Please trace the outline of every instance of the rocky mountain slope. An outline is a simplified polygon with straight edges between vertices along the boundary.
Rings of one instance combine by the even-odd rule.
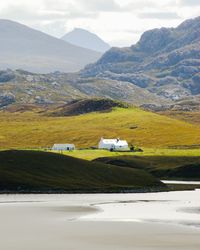
[[[57,70],[65,72],[73,72],[79,70],[89,63],[95,62],[101,55],[101,53],[75,46],[60,39],[55,38],[39,31],[30,28],[26,26],[12,21],[6,20],[0,20],[0,53],[1,57],[0,64],[0,69],[8,69],[6,68],[28,70],[34,72],[44,73],[57,71]]]
[[[135,105],[150,104],[158,105],[161,103],[168,103],[165,100],[145,90],[128,82],[124,82],[113,80],[108,80],[92,78],[88,78],[86,79],[80,78],[78,74],[69,74],[56,72],[49,74],[35,74],[21,70],[7,70],[5,71],[0,71],[0,107],[4,107],[14,103],[21,104],[62,104],[78,99],[97,97],[109,98],[121,101],[125,101]]]
[[[99,59],[97,63],[87,66],[81,73],[82,77],[95,77],[129,82],[135,85],[145,89],[160,96],[173,100],[178,100],[188,96],[200,94],[200,17],[185,21],[176,28],[164,28],[151,30],[144,33],[137,44],[127,48],[112,48]]]
[[[60,39],[62,39],[70,43],[77,46],[85,48],[103,53],[110,49],[110,45],[102,40],[102,39],[95,34],[92,33],[86,30],[78,28],[75,28],[75,29],[68,33]]]

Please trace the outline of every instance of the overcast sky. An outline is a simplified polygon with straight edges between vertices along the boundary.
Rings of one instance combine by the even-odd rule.
[[[0,0],[0,18],[14,20],[40,30],[57,37],[60,37],[66,33],[76,27],[88,29],[88,30],[97,34],[113,46],[128,46],[136,42],[144,31],[149,29],[161,27],[172,27],[176,26],[186,19],[198,16],[200,12],[200,0]]]

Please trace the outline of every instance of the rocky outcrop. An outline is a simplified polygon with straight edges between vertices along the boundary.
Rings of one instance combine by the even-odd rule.
[[[13,95],[13,94],[9,92],[5,92],[5,93],[0,94],[0,107],[2,107],[6,106],[15,102],[15,95]]]
[[[103,55],[97,63],[88,66],[80,72],[82,77],[103,77],[107,79],[117,80],[129,82],[146,89],[160,96],[166,97],[172,100],[184,98],[188,96],[200,94],[200,83],[199,79],[200,65],[200,17],[185,21],[176,28],[164,28],[151,30],[144,33],[138,43],[128,48],[113,48]]]

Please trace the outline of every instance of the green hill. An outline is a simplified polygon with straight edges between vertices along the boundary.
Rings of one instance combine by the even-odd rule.
[[[195,180],[200,181],[200,156],[193,157],[191,156],[153,156],[120,156],[116,157],[109,157],[99,158],[94,161],[98,162],[115,165],[123,168],[127,168],[127,167],[146,171],[158,178],[163,179],[170,179],[191,180]]]
[[[78,159],[58,154],[34,151],[15,151],[12,150],[8,151],[0,151],[0,191],[3,192],[112,192],[140,190],[149,190],[156,188],[163,187],[164,185],[154,177],[143,170],[132,169],[128,168],[123,169],[119,167],[105,164]]]

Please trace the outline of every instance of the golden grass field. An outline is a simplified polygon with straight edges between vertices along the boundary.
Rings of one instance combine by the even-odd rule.
[[[168,149],[164,148],[160,149],[148,148],[143,148],[144,152],[112,152],[105,150],[89,150],[91,149],[70,151],[61,152],[65,155],[71,156],[77,158],[88,160],[93,160],[98,158],[107,157],[130,156],[152,157],[150,156],[158,157],[166,156],[169,157],[189,157],[187,158],[194,157],[199,157],[200,155],[200,149]]]
[[[22,113],[18,112],[13,113],[1,111],[0,114],[0,149],[19,148],[23,149],[46,147],[51,147],[55,143],[74,143],[77,148],[82,148],[94,146],[97,146],[101,137],[115,138],[119,137],[127,140],[131,145],[131,143],[140,147],[149,148],[155,150],[155,148],[166,148],[170,146],[189,145],[200,145],[200,125],[190,123],[165,116],[149,112],[136,108],[123,109],[117,108],[111,112],[103,113],[92,113],[78,116],[68,117],[48,117],[36,112],[26,112]]]

